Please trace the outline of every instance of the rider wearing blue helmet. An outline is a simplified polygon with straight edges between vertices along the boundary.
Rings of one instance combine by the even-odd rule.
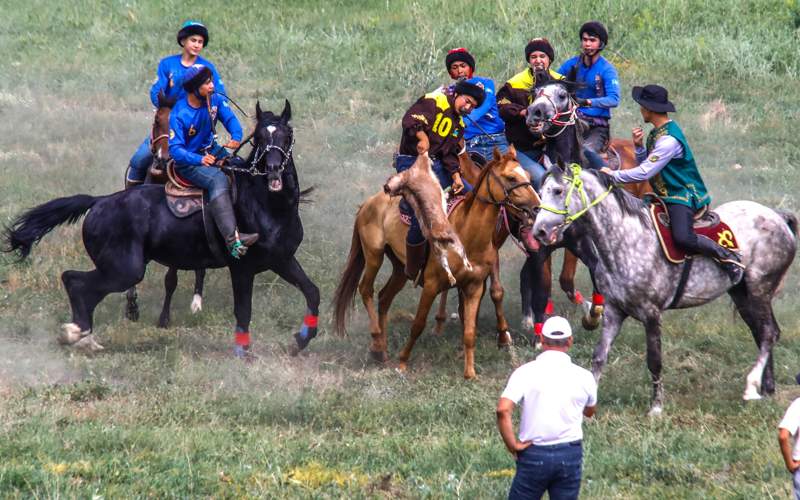
[[[206,190],[208,194],[209,204],[214,220],[228,247],[231,256],[238,258],[246,253],[247,248],[258,241],[259,234],[239,234],[237,230],[228,177],[215,166],[220,158],[227,156],[227,152],[215,142],[214,126],[218,118],[232,137],[224,146],[230,148],[239,147],[243,132],[238,119],[228,106],[227,101],[214,92],[213,74],[209,68],[199,64],[189,68],[185,73],[182,87],[187,94],[176,103],[170,115],[169,153],[175,162],[175,168],[178,175],[195,185]]]
[[[199,54],[207,46],[209,39],[208,30],[202,23],[190,20],[183,24],[177,35],[177,42],[182,48],[182,52],[162,59],[158,65],[157,77],[150,90],[150,100],[154,106],[158,108],[158,96],[161,91],[167,98],[176,99],[182,98],[186,95],[182,85],[186,72],[195,64],[200,64],[211,70],[216,94],[226,95],[225,88],[214,65]],[[126,181],[126,188],[141,184],[145,179],[149,167],[153,160],[151,149],[151,138],[147,137],[134,154],[130,161]]]

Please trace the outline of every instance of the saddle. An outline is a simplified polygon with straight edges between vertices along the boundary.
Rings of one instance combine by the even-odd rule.
[[[409,204],[403,199],[399,205],[399,210],[398,214],[401,221],[405,226],[410,226],[412,217],[414,215],[413,210]],[[466,197],[466,195],[460,194],[458,195],[448,197],[446,204],[446,216],[449,217],[457,205],[458,206]]]
[[[670,227],[669,216],[664,201],[656,196],[648,195],[644,200],[649,203],[649,213],[657,232],[661,248],[668,261],[678,264],[685,262],[687,254],[684,250],[676,246],[673,240]],[[695,214],[693,228],[697,236],[704,236],[724,247],[733,251],[738,251],[738,244],[732,230],[726,223],[722,221],[717,213],[709,210],[707,206]]]
[[[171,213],[179,219],[187,218],[201,210],[207,242],[212,253],[221,263],[225,261],[225,246],[209,210],[204,209],[208,203],[203,189],[193,185],[176,172],[173,160],[167,164],[166,173],[165,193],[167,205]],[[235,203],[237,198],[237,192],[232,174],[226,173],[230,179],[232,202]]]

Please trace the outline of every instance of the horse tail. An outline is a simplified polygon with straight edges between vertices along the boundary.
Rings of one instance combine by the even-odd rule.
[[[350,251],[345,268],[342,273],[341,277],[333,298],[335,332],[342,337],[346,332],[346,325],[348,313],[353,306],[353,303],[360,279],[364,270],[365,264],[365,259],[357,224],[357,221],[354,225]]]
[[[299,203],[308,204],[313,203],[314,199],[310,196],[315,190],[315,185],[299,192],[299,198],[298,196]]]
[[[14,220],[12,224],[4,229],[2,238],[5,245],[4,252],[18,252],[21,260],[29,255],[34,244],[56,227],[62,224],[74,224],[101,198],[83,194],[73,196],[55,199],[30,209]]]

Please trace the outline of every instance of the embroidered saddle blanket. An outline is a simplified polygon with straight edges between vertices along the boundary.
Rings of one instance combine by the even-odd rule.
[[[654,196],[649,196],[645,199],[649,202],[649,213],[656,229],[662,250],[666,258],[673,263],[684,263],[687,254],[684,250],[676,246],[672,237],[668,213],[663,200]],[[698,236],[705,236],[724,247],[734,251],[738,251],[738,245],[734,234],[730,227],[720,219],[719,215],[706,207],[695,215],[694,230]]]

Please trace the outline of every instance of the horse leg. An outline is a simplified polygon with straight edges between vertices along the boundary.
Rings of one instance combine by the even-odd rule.
[[[580,291],[576,290],[575,283],[575,278],[578,260],[576,255],[568,250],[565,250],[561,273],[559,279],[560,286],[571,302],[579,305],[583,303],[583,297]]]
[[[596,346],[593,353],[592,364],[592,372],[596,380],[599,381],[601,377],[603,369],[607,361],[611,347],[621,328],[622,324],[627,317],[626,314],[612,305],[608,305],[605,310],[603,329],[601,337]]]
[[[583,262],[588,268],[593,287],[592,302],[582,318],[582,324],[583,328],[590,331],[595,329],[599,326],[603,315],[604,305],[604,296],[598,292],[595,279],[595,271],[598,260],[596,253],[591,243],[585,238],[580,238],[576,242],[572,242],[566,246],[571,253]]]
[[[464,378],[468,380],[476,378],[474,364],[474,356],[476,337],[476,325],[479,306],[481,298],[484,292],[485,285],[482,281],[479,285],[469,284],[464,291],[464,323],[462,340],[464,349]]]
[[[773,314],[771,305],[768,300],[762,300],[749,296],[745,286],[737,286],[728,291],[740,315],[749,328],[759,351],[759,355],[756,362],[747,377],[746,387],[742,399],[749,400],[761,399],[760,388],[764,394],[774,394],[775,390],[772,353],[772,348],[779,335],[780,331]]]
[[[424,287],[420,299],[414,321],[412,324],[409,338],[406,344],[399,354],[399,359],[398,370],[404,373],[407,369],[407,365],[413,346],[424,329],[429,312],[438,293],[436,286],[435,280],[431,279],[425,281]]]
[[[144,264],[143,259],[134,259],[135,267],[126,269],[119,268],[107,270],[103,272],[98,269],[86,272],[74,271],[66,271],[62,274],[61,278],[68,295],[72,312],[72,322],[61,326],[63,330],[59,341],[91,352],[104,349],[101,345],[95,341],[92,334],[93,324],[93,314],[96,307],[109,293],[117,293],[125,291],[140,281],[144,274]],[[130,263],[131,259],[125,259],[125,255],[117,255],[119,263]]]
[[[204,281],[206,273],[206,269],[197,269],[195,272],[195,283],[193,297],[190,307],[192,313],[195,314],[202,311],[202,301],[204,285]]]
[[[497,344],[499,348],[506,347],[512,345],[512,341],[507,320],[506,320],[503,307],[504,289],[500,280],[500,263],[499,258],[493,264],[490,276],[490,295],[495,307],[497,338]]]
[[[378,315],[376,311],[374,300],[374,285],[376,277],[383,263],[384,253],[382,252],[365,252],[365,266],[364,271],[358,286],[358,290],[369,318],[369,330],[372,338],[380,337],[380,323]]]
[[[522,329],[528,331],[533,330],[534,326],[533,309],[533,290],[531,280],[531,266],[535,265],[535,257],[529,255],[526,259],[520,272],[520,289],[522,312]]]
[[[295,257],[292,257],[286,266],[275,266],[274,270],[279,276],[300,290],[306,299],[306,312],[299,332],[294,334],[297,346],[297,351],[292,350],[293,355],[304,349],[317,334],[320,297],[320,293],[318,288],[309,278]]]
[[[167,328],[170,321],[170,314],[171,300],[175,290],[176,290],[178,281],[177,274],[177,268],[170,267],[165,275],[164,281],[165,291],[165,296],[162,308],[157,325],[160,328]]]
[[[443,290],[440,295],[440,301],[438,309],[435,318],[436,323],[432,332],[433,336],[442,336],[443,328],[447,318],[447,302],[448,290]]]
[[[235,267],[229,267],[234,298],[234,314],[236,319],[234,356],[248,361],[254,358],[250,350],[251,348],[249,326],[252,310],[252,295],[254,279],[254,274],[248,269],[237,266]]]
[[[126,295],[126,304],[125,317],[129,320],[134,322],[138,321],[139,317],[139,308],[137,302],[138,296],[135,285],[127,290]]]
[[[645,323],[647,350],[647,362],[648,368],[651,374],[652,386],[651,406],[647,416],[656,417],[661,415],[663,411],[663,382],[661,376],[662,366],[661,343],[660,316],[648,319]]]
[[[407,280],[404,273],[404,264],[390,254],[392,265],[392,273],[383,287],[378,294],[378,321],[379,327],[377,331],[372,333],[372,341],[370,347],[370,352],[373,358],[380,363],[385,363],[388,359],[388,312],[395,297],[403,288]]]

